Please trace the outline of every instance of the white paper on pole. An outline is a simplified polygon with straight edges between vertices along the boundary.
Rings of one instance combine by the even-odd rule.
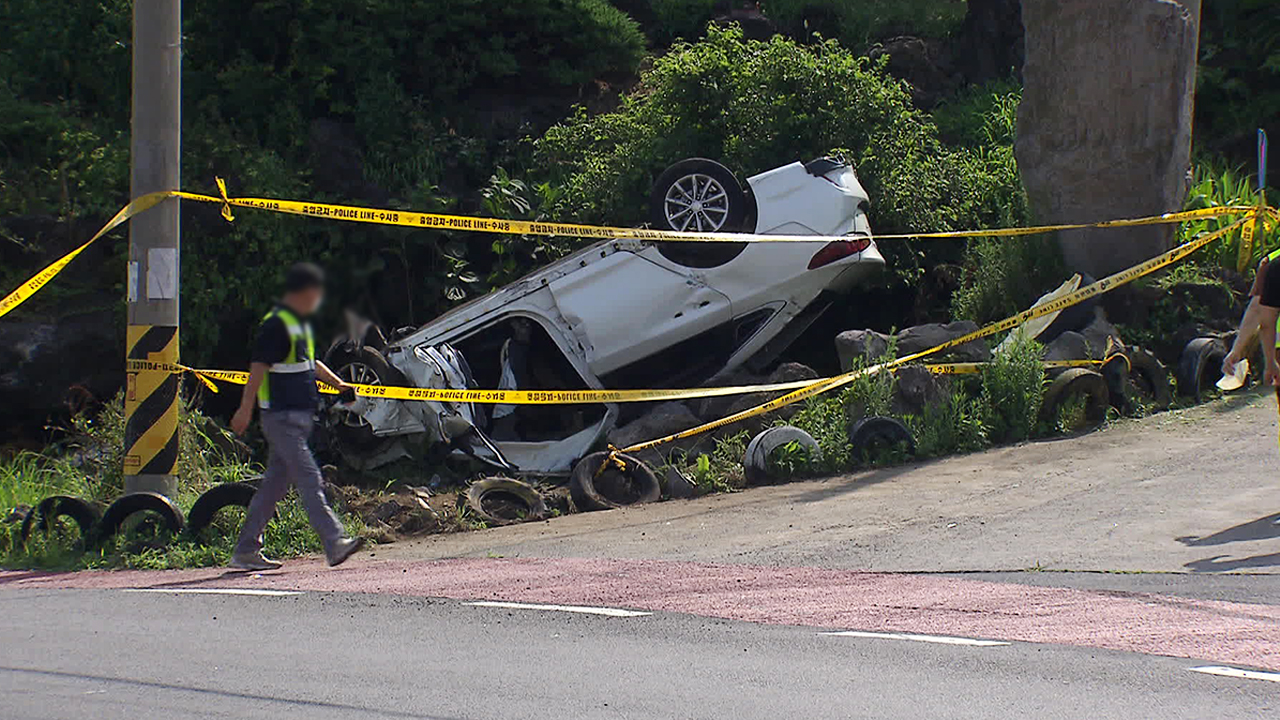
[[[147,300],[162,300],[175,299],[177,295],[178,261],[177,248],[154,248],[148,250],[147,261]]]

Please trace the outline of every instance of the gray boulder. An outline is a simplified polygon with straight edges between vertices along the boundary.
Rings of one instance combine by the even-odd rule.
[[[945,398],[945,392],[937,375],[919,365],[909,365],[898,370],[892,403],[892,411],[895,416],[920,415],[928,408],[937,404]]]
[[[1043,356],[1046,361],[1079,360],[1091,358],[1089,343],[1083,334],[1073,331],[1066,331],[1045,346]]]
[[[1108,339],[1110,339],[1112,347],[1119,349],[1124,347],[1123,340],[1117,328],[1108,321],[1101,307],[1095,309],[1095,318],[1091,323],[1080,331],[1087,343],[1089,355],[1092,359],[1104,359],[1108,346]]]
[[[1037,219],[1045,223],[1080,223],[1159,214],[1181,208],[1186,194],[1192,123],[1192,103],[1197,59],[1200,0],[1022,0],[1022,17],[1025,28],[1024,89],[1018,115],[1015,149],[1019,170]],[[1079,230],[1057,234],[1069,268],[1101,277],[1147,259],[1169,248],[1175,225],[1158,225],[1117,230]]]
[[[624,426],[612,430],[608,435],[608,441],[616,447],[620,448],[660,437],[696,426],[702,421],[683,403],[673,401],[661,403],[645,414]]]
[[[871,361],[882,357],[887,351],[889,343],[887,335],[867,329],[868,330],[851,330],[840,333],[835,339],[835,344],[841,370],[846,371],[851,369],[856,359],[861,358]]]
[[[947,324],[936,323],[917,326],[903,330],[897,336],[897,353],[899,357],[929,349],[977,330],[979,325],[971,321],[958,321]],[[945,357],[970,362],[984,362],[990,359],[991,355],[990,349],[984,340],[975,340],[930,357],[925,357],[924,362],[936,362]]]

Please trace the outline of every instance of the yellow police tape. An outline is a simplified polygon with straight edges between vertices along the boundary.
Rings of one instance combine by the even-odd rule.
[[[509,220],[264,198],[229,198],[224,180],[217,178],[218,197],[180,191],[153,192],[129,203],[85,243],[45,268],[0,301],[0,318],[27,300],[63,270],[75,257],[101,237],[130,218],[170,198],[220,204],[222,217],[233,222],[232,207],[244,207],[302,216],[395,226],[509,234],[555,235],[595,239],[692,242],[812,242],[848,240],[848,236],[811,236],[671,231],[564,223]],[[1253,206],[1226,206],[1162,214],[1148,217],[1088,223],[980,230],[874,235],[875,239],[1010,237],[1084,228],[1115,228],[1174,223],[1241,213],[1258,213],[1260,208]]]
[[[160,192],[142,196],[129,203],[87,241],[43,269],[37,274],[0,300],[0,318],[5,315],[36,293],[55,277],[74,259],[97,240],[132,217],[155,206],[173,194],[165,192]]]
[[[1073,292],[929,349],[907,355],[892,361],[857,370],[834,377],[812,382],[809,386],[723,418],[656,439],[632,445],[615,452],[634,453],[701,434],[772,411],[848,384],[857,378],[895,368],[958,346],[1004,331],[1013,329],[1032,319],[1061,310],[1107,292],[1157,270],[1178,262],[1199,249],[1241,227],[1249,218],[1245,218],[1214,232],[1203,235],[1149,260],[1109,276]]]
[[[926,364],[922,367],[935,374],[977,374],[981,372],[982,368],[991,364],[990,362],[963,362],[959,363],[948,363]],[[1124,352],[1116,352],[1101,360],[1089,359],[1045,361],[1042,365],[1047,369],[1103,366],[1115,359],[1124,359]]]
[[[234,220],[230,207],[244,207],[302,216],[393,226],[507,234],[551,235],[604,240],[611,239],[649,241],[704,242],[812,242],[849,240],[849,236],[815,236],[698,232],[500,219],[264,198],[231,198],[226,195],[225,182],[217,179],[221,198],[176,191],[175,196],[195,201],[221,203],[223,218]],[[1256,211],[1255,206],[1225,206],[1169,213],[1147,217],[1074,224],[1061,224],[1019,228],[874,235],[874,239],[1009,237],[1087,228],[1118,228],[1173,223]]]
[[[682,400],[795,390],[809,386],[821,380],[812,379],[782,383],[679,389],[633,389],[613,390],[597,389],[563,390],[443,389],[357,384],[352,384],[357,396],[407,401],[458,402],[487,404],[538,405],[605,403],[628,403]],[[190,373],[214,392],[220,392],[214,381],[243,385],[248,382],[249,372],[190,368],[183,365],[129,359],[126,363],[126,372],[149,371],[167,371],[175,373]],[[977,374],[987,362],[925,364],[926,369],[936,374]],[[1045,361],[1045,369],[1104,365],[1109,360],[1079,360]],[[333,395],[339,391],[317,380],[317,388],[321,393]]]
[[[525,405],[646,402],[689,399],[792,390],[808,386],[813,379],[783,383],[686,389],[570,390],[441,389],[359,384],[352,384],[358,396],[393,400]],[[125,366],[128,372],[145,370],[192,374],[216,392],[217,388],[210,381],[219,381],[241,385],[247,384],[249,372],[200,369],[180,365],[128,359]],[[319,391],[326,394],[338,394],[337,390],[317,381]]]

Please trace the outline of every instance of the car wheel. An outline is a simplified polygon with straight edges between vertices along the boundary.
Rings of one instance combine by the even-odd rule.
[[[748,445],[743,457],[744,475],[748,485],[763,485],[777,480],[769,465],[769,459],[775,450],[795,442],[806,450],[810,465],[821,460],[821,450],[815,439],[807,432],[791,426],[780,426],[767,429],[755,436]]]
[[[338,453],[352,467],[363,467],[366,460],[380,455],[396,442],[396,438],[376,436],[369,422],[356,413],[341,409],[331,403],[323,414],[330,439]],[[392,366],[383,354],[371,347],[365,345],[354,352],[337,348],[324,362],[343,380],[353,384],[402,386],[406,384],[403,374]]]
[[[1076,367],[1065,370],[1052,381],[1044,392],[1041,419],[1068,433],[1084,432],[1096,428],[1105,422],[1110,403],[1110,394],[1107,382],[1101,373],[1085,368]]]
[[[615,456],[626,468],[620,468],[609,460],[609,452],[597,452],[586,456],[573,467],[570,483],[571,496],[579,510],[601,510],[657,501],[661,495],[661,488],[657,477],[649,467],[634,457],[622,453]]]
[[[57,525],[58,519],[64,517],[69,519],[77,526],[82,544],[88,544],[99,517],[98,510],[88,502],[77,498],[59,495],[46,498],[36,505],[36,507],[27,513],[20,527],[19,534],[20,542],[25,545],[33,530],[50,534]]]
[[[732,172],[720,163],[702,158],[691,158],[676,163],[665,170],[656,181],[650,194],[650,225],[656,229],[692,232],[748,232],[751,200]],[[714,242],[659,242],[660,253],[672,262],[689,267],[706,268],[719,266],[737,257],[746,248],[746,243]]]
[[[539,520],[544,518],[546,514],[545,502],[537,490],[527,483],[509,478],[497,477],[487,477],[472,483],[467,489],[466,498],[467,505],[470,510],[491,525],[506,525],[529,520]]]
[[[209,526],[218,512],[229,507],[248,507],[257,489],[254,485],[242,482],[230,482],[215,486],[199,496],[187,516],[187,530],[192,537],[196,536]]]
[[[150,492],[136,492],[121,497],[111,504],[104,513],[98,526],[97,541],[101,543],[117,534],[127,524],[140,535],[141,545],[152,548],[163,547],[173,537],[182,532],[185,523],[181,510],[168,498],[161,494]]]

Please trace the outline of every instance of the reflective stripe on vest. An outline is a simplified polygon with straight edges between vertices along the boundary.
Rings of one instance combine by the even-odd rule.
[[[285,308],[277,307],[263,317],[263,324],[276,317],[280,319],[289,337],[289,351],[282,361],[269,366],[269,374],[260,386],[258,392],[258,401],[261,408],[266,409],[270,407],[270,375],[292,374],[315,371],[315,344],[310,325],[300,321],[295,314]]]
[[[1279,250],[1274,251],[1266,256],[1266,260],[1268,261],[1268,269],[1270,269],[1270,264],[1277,261],[1280,256],[1280,248]],[[1280,349],[1280,316],[1277,319],[1277,336],[1276,347]],[[1264,280],[1264,285],[1265,287],[1266,280]]]

